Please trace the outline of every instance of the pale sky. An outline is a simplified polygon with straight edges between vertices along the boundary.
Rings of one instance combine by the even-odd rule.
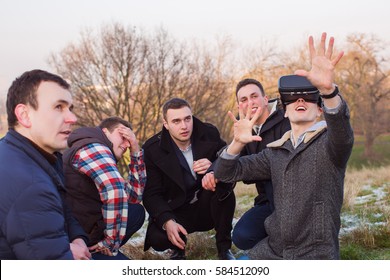
[[[353,0],[275,0],[268,1],[260,0],[149,0],[69,0],[65,1],[53,0],[0,0],[0,94],[6,93],[12,81],[24,71],[39,68],[51,71],[46,61],[50,54],[58,52],[71,42],[76,42],[80,37],[80,31],[86,27],[96,29],[100,28],[102,24],[114,22],[140,27],[150,31],[162,25],[173,37],[180,39],[198,39],[203,41],[214,40],[219,35],[227,36],[244,46],[253,46],[264,40],[275,41],[283,47],[296,46],[304,42],[309,34],[318,38],[323,30],[336,37],[336,42],[345,40],[346,35],[357,32],[373,33],[386,42],[390,42],[390,5],[388,0],[373,0],[369,1]]]

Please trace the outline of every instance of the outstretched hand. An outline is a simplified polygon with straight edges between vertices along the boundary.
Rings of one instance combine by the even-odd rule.
[[[338,53],[336,57],[332,58],[333,54],[334,37],[330,37],[327,49],[326,46],[326,39],[327,35],[324,31],[322,34],[320,43],[317,49],[314,46],[314,41],[312,36],[309,37],[309,47],[311,62],[311,70],[307,71],[302,69],[295,71],[296,75],[304,76],[323,94],[331,93],[334,89],[334,69],[337,64],[340,60],[344,54],[342,51]]]
[[[260,141],[263,139],[257,135],[252,135],[252,130],[261,112],[258,108],[251,119],[251,114],[253,106],[253,102],[249,102],[248,110],[245,116],[241,103],[239,106],[239,119],[238,121],[231,111],[228,112],[228,115],[234,123],[234,137],[232,142],[229,146],[227,152],[230,154],[239,154],[244,146],[248,143],[255,141]]]

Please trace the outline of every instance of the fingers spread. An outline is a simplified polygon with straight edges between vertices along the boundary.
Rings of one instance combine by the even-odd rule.
[[[233,113],[230,111],[228,111],[228,115],[229,117],[233,122],[237,122],[237,120]]]
[[[316,51],[315,52],[314,41],[313,36],[309,36],[309,48],[310,56],[312,59],[315,55]]]
[[[333,66],[337,65],[337,64],[343,56],[344,54],[344,53],[342,50],[337,56],[336,58],[332,60],[332,62]]]
[[[334,37],[330,37],[327,50],[326,51],[326,57],[329,59],[331,59],[333,53]]]
[[[323,32],[321,38],[320,45],[317,52],[318,55],[324,55],[325,53],[325,48],[326,36],[327,36],[325,32]]]

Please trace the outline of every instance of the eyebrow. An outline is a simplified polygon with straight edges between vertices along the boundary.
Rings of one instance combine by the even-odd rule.
[[[172,119],[172,122],[177,121],[183,120],[189,118],[193,117],[191,116],[193,115],[188,115],[183,118],[178,118]]]
[[[248,96],[251,97],[255,95],[259,95],[259,93],[257,92],[253,92]],[[239,98],[239,100],[247,99],[247,96],[242,96],[244,97]]]

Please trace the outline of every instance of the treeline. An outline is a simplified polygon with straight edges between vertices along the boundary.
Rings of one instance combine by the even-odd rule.
[[[236,109],[234,90],[237,82],[246,77],[254,77],[262,82],[268,95],[277,98],[277,82],[280,75],[291,74],[298,68],[308,69],[309,61],[306,41],[289,51],[280,51],[275,43],[263,42],[251,49],[239,45],[228,38],[216,39],[215,44],[192,41],[179,41],[162,28],[150,33],[136,27],[113,23],[96,30],[83,30],[78,42],[73,42],[57,53],[52,54],[49,59],[49,63],[55,71],[71,82],[76,104],[75,111],[80,125],[95,125],[103,118],[114,115],[130,120],[141,143],[161,129],[161,108],[165,101],[175,96],[187,99],[193,107],[194,114],[201,119],[217,126],[225,140],[229,141],[231,136],[231,123],[226,116],[227,111]],[[337,67],[337,83],[350,105],[353,126],[356,133],[363,134],[365,138],[365,153],[368,157],[373,154],[372,147],[375,137],[382,133],[390,132],[389,116],[390,82],[389,53],[385,53],[385,43],[372,34],[350,34],[343,43],[337,38],[336,46],[345,51],[345,56]]]

